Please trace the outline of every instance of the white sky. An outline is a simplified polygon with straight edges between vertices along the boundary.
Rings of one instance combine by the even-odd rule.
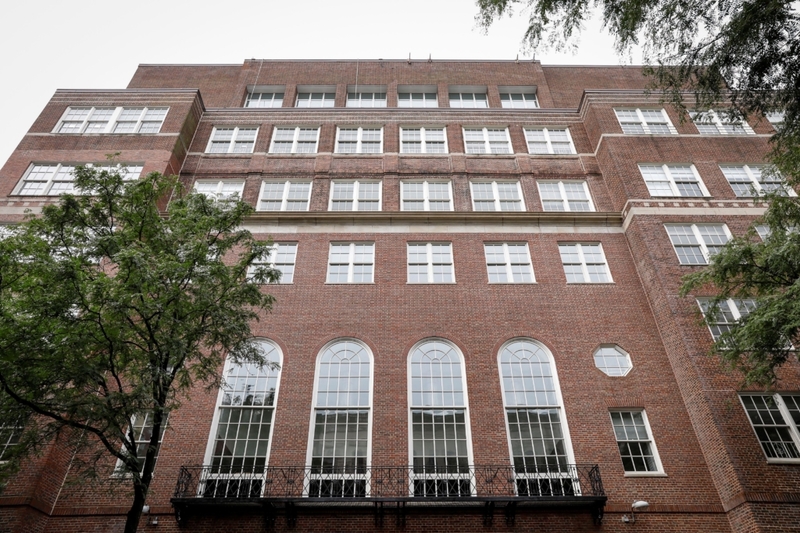
[[[473,0],[310,0],[212,1],[163,0],[22,0],[7,4],[0,19],[0,62],[5,81],[0,86],[0,116],[5,116],[0,134],[0,167],[5,162],[57,88],[100,89],[125,88],[139,63],[216,63],[241,64],[245,58],[282,59],[401,59],[409,57],[426,60],[430,53],[434,59],[514,59],[519,52],[528,16],[520,15],[495,23],[486,36],[475,27],[474,16],[478,12]],[[583,33],[578,54],[537,53],[537,58],[545,64],[618,64],[622,61],[613,53],[613,40],[594,21]]]

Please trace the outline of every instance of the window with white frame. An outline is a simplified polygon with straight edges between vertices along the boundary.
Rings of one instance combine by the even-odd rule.
[[[331,243],[328,262],[327,283],[372,283],[374,275],[374,243]]]
[[[296,100],[296,107],[301,108],[310,108],[335,107],[335,86],[312,87],[306,86],[298,86],[298,92]]]
[[[22,433],[22,429],[21,424],[17,422],[18,423],[0,424],[0,463],[8,460],[12,449],[18,444]]]
[[[463,367],[463,357],[451,343],[437,339],[424,341],[412,349],[408,359],[409,387],[409,403],[411,427],[412,494],[417,497],[471,496],[474,492],[470,478],[470,466],[472,462],[471,440],[467,404],[466,378]]]
[[[736,324],[751,313],[756,307],[756,302],[752,299],[728,299],[721,301],[713,314],[711,312],[710,303],[710,299],[706,298],[698,298],[697,302],[704,316],[714,341],[718,341],[722,335],[731,331]]]
[[[507,128],[467,128],[463,128],[465,147],[466,154],[511,154],[512,152],[510,139]]]
[[[285,181],[263,181],[261,187],[257,209],[259,211],[308,211],[309,207],[312,184],[310,181],[300,181],[289,180]]]
[[[253,262],[247,274],[251,275],[258,267],[267,266],[279,271],[281,275],[277,283],[282,284],[292,284],[293,280],[298,243],[296,242],[280,242],[272,244],[269,255]]]
[[[766,165],[720,165],[720,168],[737,197],[751,197],[769,193],[777,192],[783,195],[795,195],[794,191],[788,188],[781,175],[775,170],[771,169],[767,169]]]
[[[572,453],[563,412],[563,404],[552,355],[543,345],[531,339],[515,339],[503,346],[498,355],[498,360],[512,463],[514,468],[517,496],[571,496],[580,495],[580,486],[573,476],[569,466],[572,461]]]
[[[560,243],[559,250],[566,278],[568,283],[609,283],[613,281],[600,243]]]
[[[584,181],[537,181],[544,211],[594,211],[594,207],[591,200],[587,183]]]
[[[366,346],[354,339],[336,341],[324,348],[318,359],[314,392],[315,401],[311,419],[312,431],[307,463],[311,466],[308,497],[367,497],[367,469],[370,464],[372,384],[373,376],[372,355]]]
[[[766,115],[767,120],[772,124],[774,129],[778,130],[783,126],[785,119],[785,112],[767,112]]]
[[[498,86],[501,100],[501,104],[503,108],[538,108],[539,104],[536,94],[536,87],[530,86]]]
[[[525,211],[524,207],[521,188],[519,182],[516,181],[512,182],[493,181],[489,182],[470,182],[472,194],[473,211]]]
[[[710,196],[694,166],[690,164],[638,164],[639,168],[648,188],[649,193],[654,197],[662,196],[671,197],[699,197]]]
[[[232,180],[197,180],[194,185],[195,192],[202,194],[209,198],[219,202],[234,200],[241,200],[244,187],[244,181]]]
[[[337,127],[336,148],[336,153],[382,153],[383,127]]]
[[[284,86],[257,86],[248,89],[247,96],[245,102],[244,107],[263,108],[279,108],[283,106],[284,92]]]
[[[800,394],[782,393],[773,394],[740,394],[740,399],[768,462],[787,462],[796,463],[800,462]]]
[[[666,229],[681,265],[704,265],[709,263],[711,257],[717,253],[730,240],[731,236],[726,225],[722,224],[665,224]]]
[[[360,85],[349,85],[347,88],[347,107],[366,108],[382,108],[387,107],[386,86]]]
[[[408,283],[451,283],[455,282],[452,248],[452,243],[408,243],[407,254]]]
[[[204,497],[229,498],[256,498],[261,496],[263,489],[263,477],[268,463],[276,405],[281,373],[282,355],[277,345],[266,339],[254,340],[268,364],[261,366],[250,363],[237,364],[230,358],[226,360],[209,442],[205,462],[211,466],[199,494]]]
[[[568,128],[524,128],[529,154],[575,154],[576,152]]]
[[[425,127],[413,128],[400,127],[401,139],[401,153],[443,154],[448,152],[447,148],[446,133],[445,127]]]
[[[214,154],[219,153],[246,153],[248,154],[253,152],[258,131],[258,127],[214,127],[206,152]]]
[[[762,241],[766,241],[769,236],[771,232],[769,225],[759,224],[761,225],[755,225],[754,227],[757,233]]]
[[[488,108],[488,101],[486,91],[486,87],[451,87],[449,94],[450,108]]]
[[[713,110],[710,110],[702,113],[696,111],[690,112],[690,116],[701,135],[731,135],[754,134],[753,130],[747,123],[719,113]]]
[[[452,192],[451,181],[423,181],[419,182],[415,181],[409,182],[403,181],[401,184],[401,209],[404,211],[453,211]]]
[[[624,134],[678,134],[676,130],[669,119],[665,109],[645,109],[633,108],[631,109],[614,109],[615,112]]]
[[[147,412],[134,415],[131,419],[131,423],[126,432],[126,438],[133,438],[133,442],[135,449],[135,458],[139,465],[140,474],[145,465],[146,455],[149,448],[154,429],[153,413],[150,411]],[[162,443],[167,429],[168,421],[168,415],[164,415],[161,427],[161,433],[158,440],[158,444],[155,453],[155,459],[157,460],[160,447]],[[127,471],[122,461],[118,460],[114,470],[116,475],[124,475]],[[131,452],[123,448],[123,453],[127,455]]]
[[[629,354],[617,345],[613,344],[609,345],[603,345],[596,349],[593,355],[596,367],[608,376],[619,377],[627,375],[632,368],[632,362]]]
[[[75,190],[74,178],[75,180],[74,170],[82,163],[33,163],[28,168],[19,183],[14,194],[30,196],[57,196],[63,194],[75,194],[79,191]],[[128,164],[124,163],[113,165],[91,164],[85,166],[93,166],[101,170],[119,172],[124,180],[134,180],[139,178],[144,165],[132,163]]]
[[[627,410],[623,411],[611,411],[610,415],[624,470],[627,475],[634,474],[642,474],[663,473],[662,467],[644,410]]]
[[[270,148],[270,153],[316,153],[318,144],[319,132],[319,127],[275,127]]]
[[[329,209],[333,211],[381,211],[381,193],[382,185],[380,181],[367,181],[358,180],[354,181],[331,181],[331,197]]]
[[[484,245],[489,283],[531,283],[535,282],[528,245],[527,243],[485,243]]]
[[[398,93],[398,107],[403,108],[434,108],[438,107],[437,92],[437,85],[431,85],[418,86],[410,85],[399,85],[397,89]]]
[[[128,133],[151,134],[159,133],[169,108],[165,107],[68,107],[64,114],[54,130],[54,133],[69,133],[73,134],[90,133]]]

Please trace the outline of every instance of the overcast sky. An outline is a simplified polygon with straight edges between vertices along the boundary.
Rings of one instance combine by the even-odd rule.
[[[100,89],[125,88],[139,63],[216,63],[241,64],[245,58],[274,59],[398,59],[407,58],[460,59],[514,59],[519,52],[528,17],[519,15],[496,23],[486,36],[475,27],[475,0],[305,0],[279,1],[137,0],[124,3],[116,0],[24,0],[7,5],[0,20],[0,63],[4,77],[0,89],[0,116],[6,117],[0,133],[0,165],[4,163],[57,88]],[[536,58],[546,64],[621,64],[613,49],[613,40],[594,23],[589,24],[583,33],[578,54],[537,52]]]

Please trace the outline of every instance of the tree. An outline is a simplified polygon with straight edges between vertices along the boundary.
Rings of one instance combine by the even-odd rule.
[[[280,272],[255,264],[269,252],[268,243],[256,242],[250,233],[239,228],[252,208],[239,201],[216,202],[199,194],[182,195],[178,179],[155,173],[135,181],[124,181],[124,169],[76,168],[75,186],[83,195],[63,195],[58,204],[45,207],[40,216],[29,218],[0,240],[0,418],[25,429],[14,452],[19,455],[59,434],[90,456],[84,474],[94,474],[113,457],[133,487],[133,500],[124,531],[136,531],[151,480],[159,443],[168,413],[178,407],[194,383],[216,384],[223,357],[261,365],[269,364],[251,339],[250,326],[261,310],[270,310],[274,298],[262,292],[261,284],[277,280]],[[138,449],[133,427],[138,416],[150,419],[153,431],[148,443]],[[170,200],[165,212],[158,208]]]

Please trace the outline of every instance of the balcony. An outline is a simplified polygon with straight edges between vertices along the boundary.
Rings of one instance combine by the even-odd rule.
[[[410,466],[355,466],[349,467],[269,466],[257,472],[233,472],[210,466],[185,466],[181,468],[172,503],[179,524],[184,525],[192,517],[225,511],[261,513],[268,525],[273,525],[278,514],[285,514],[290,527],[296,524],[298,515],[305,510],[327,508],[332,512],[346,508],[360,508],[374,511],[376,525],[381,525],[387,513],[395,514],[398,525],[404,525],[407,512],[433,508],[471,509],[483,513],[484,526],[491,526],[496,508],[503,509],[507,524],[513,524],[517,512],[530,508],[567,508],[589,511],[596,524],[600,524],[606,500],[598,465],[565,465],[545,467],[541,469],[517,469],[510,465],[492,466],[471,465],[462,467]]]

